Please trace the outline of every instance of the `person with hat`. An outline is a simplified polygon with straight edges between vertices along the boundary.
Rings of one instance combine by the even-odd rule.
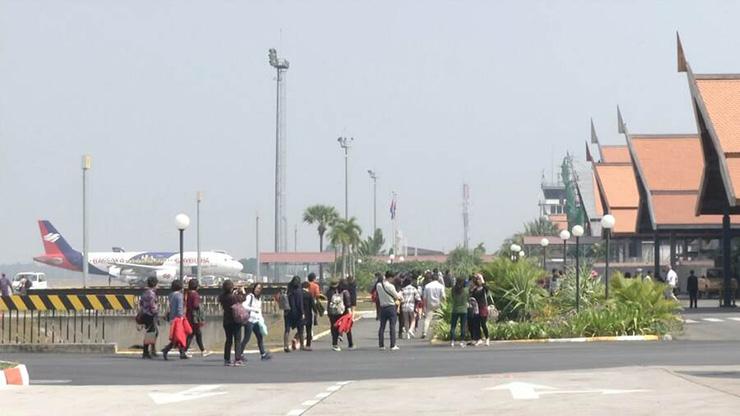
[[[350,293],[340,285],[339,279],[331,279],[330,286],[326,294],[327,302],[327,306],[326,310],[329,318],[332,341],[332,350],[336,352],[342,351],[338,343],[340,335],[339,329],[335,325],[339,319],[346,315],[351,315],[352,311],[352,307]],[[348,348],[351,350],[355,349],[351,329],[346,333],[348,344]]]

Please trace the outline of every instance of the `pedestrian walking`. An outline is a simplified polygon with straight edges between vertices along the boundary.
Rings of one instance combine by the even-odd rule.
[[[687,290],[689,294],[690,300],[690,304],[689,308],[697,308],[698,290],[698,279],[695,273],[692,269],[689,276],[687,280]]]
[[[185,320],[185,310],[184,299],[182,291],[182,280],[173,280],[171,287],[172,292],[168,295],[169,305],[168,320],[170,324],[170,342],[166,345],[162,351],[163,359],[168,361],[168,353],[173,348],[177,348],[181,359],[188,359],[185,350],[187,336],[191,333],[187,326],[183,325]]]
[[[421,301],[421,296],[417,288],[413,286],[411,277],[409,276],[404,280],[401,292],[402,297],[401,310],[403,317],[402,321],[404,324],[403,333],[404,331],[408,340],[415,336],[415,313],[417,302]]]
[[[344,284],[344,289],[347,290],[350,296],[350,306],[354,312],[356,308],[357,304],[357,282],[355,276],[349,275],[344,282],[339,282]]]
[[[398,306],[403,297],[397,292],[393,282],[394,274],[388,270],[385,275],[385,280],[377,284],[376,287],[380,309],[380,323],[378,335],[379,345],[380,350],[384,350],[384,334],[386,325],[389,324],[390,334],[390,347],[392,351],[401,349],[396,344],[396,336],[395,329],[398,319]]]
[[[477,306],[477,310],[473,317],[472,323],[473,329],[471,336],[475,342],[474,346],[478,346],[484,343],[490,346],[489,333],[487,325],[488,317],[488,295],[489,291],[482,275],[478,273],[479,274],[474,275],[473,282],[470,291],[470,296],[474,299]]]
[[[236,367],[243,365],[242,357],[239,352],[239,348],[241,341],[241,328],[242,324],[236,321],[234,315],[234,305],[245,300],[240,293],[236,293],[234,289],[234,283],[230,280],[225,280],[222,285],[222,293],[218,296],[218,301],[223,310],[223,326],[225,334],[224,353],[224,366],[232,366],[231,357],[232,346],[235,348],[235,354],[233,365]]]
[[[382,274],[379,271],[374,274],[375,279],[375,283],[374,283],[370,292],[371,301],[372,301],[375,307],[376,311],[376,321],[380,321],[380,306],[379,302],[377,288],[378,290],[378,284],[383,282],[384,279]]]
[[[271,355],[265,350],[264,343],[264,338],[267,334],[267,329],[262,312],[262,300],[261,296],[263,288],[261,283],[257,282],[252,285],[249,292],[241,305],[249,312],[249,317],[248,321],[244,326],[244,336],[238,350],[242,356],[245,349],[251,338],[252,332],[256,336],[257,342],[261,360],[267,360],[271,359]]]
[[[188,289],[185,295],[185,305],[186,317],[192,329],[192,333],[187,338],[185,350],[188,351],[194,337],[201,353],[202,358],[206,356],[207,352],[204,346],[202,336],[202,332],[201,328],[205,325],[205,314],[201,307],[201,299],[198,290],[198,279],[192,279],[188,281]]]
[[[156,356],[156,341],[158,334],[158,305],[156,293],[156,289],[158,282],[157,277],[151,276],[146,280],[147,287],[139,298],[139,311],[138,315],[140,318],[136,320],[144,326],[143,352],[142,359],[150,359]]]
[[[9,296],[11,295],[11,291],[12,285],[9,279],[7,278],[5,273],[1,273],[3,274],[0,277],[0,295],[5,296]]]
[[[443,279],[444,281],[443,285],[447,288],[452,288],[454,285],[455,279],[452,275],[449,269],[446,269],[444,273]]]
[[[667,285],[668,283],[668,287],[666,290],[666,299],[670,298],[677,301],[678,299],[676,298],[678,279],[677,273],[673,269],[670,265],[667,267],[666,280]]]
[[[339,344],[339,339],[341,335],[340,331],[336,324],[339,319],[347,315],[351,316],[352,312],[351,297],[349,291],[344,287],[340,281],[336,279],[332,279],[329,290],[326,292],[327,304],[326,310],[329,318],[332,341],[332,350],[337,352],[342,350]],[[348,349],[355,349],[351,329],[346,333],[348,344]]]
[[[465,289],[465,281],[462,279],[457,279],[453,288],[451,296],[452,300],[451,311],[450,334],[451,346],[455,347],[455,332],[458,321],[460,325],[460,347],[465,347],[465,327],[467,319],[468,305],[468,295]]]
[[[303,321],[305,318],[303,307],[303,291],[301,287],[301,280],[299,276],[294,276],[288,285],[286,296],[287,295],[288,307],[284,312],[284,351],[288,353],[298,348],[298,343],[300,343],[301,349],[304,349],[303,344]],[[293,339],[291,343],[290,332],[292,329],[296,330],[297,339]]]
[[[432,280],[426,282],[423,289],[422,296],[423,309],[424,319],[422,335],[422,339],[426,338],[433,320],[435,319],[437,310],[441,307],[442,303],[446,298],[445,286],[444,286],[437,281]]]
[[[312,350],[311,346],[313,338],[313,326],[316,314],[316,300],[310,292],[310,283],[307,281],[302,283],[302,299],[304,315],[302,328],[305,333],[303,338],[305,343],[304,349],[308,352]]]

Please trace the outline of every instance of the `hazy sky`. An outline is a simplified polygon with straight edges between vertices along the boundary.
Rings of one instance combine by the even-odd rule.
[[[202,247],[224,249],[239,257],[255,255],[255,212],[263,216],[261,246],[269,251],[273,244],[275,72],[267,63],[267,49],[273,47],[292,64],[287,76],[289,247],[293,247],[293,224],[298,224],[298,250],[315,250],[318,244],[315,229],[298,222],[305,206],[319,202],[343,208],[343,157],[336,140],[339,135],[356,137],[350,160],[350,210],[366,231],[371,228],[371,195],[367,169],[378,170],[378,223],[390,235],[389,201],[392,190],[399,193],[398,210],[401,226],[411,245],[448,250],[462,242],[462,185],[466,180],[471,186],[471,239],[492,248],[537,215],[540,175],[569,149],[582,158],[592,115],[603,142],[624,143],[616,132],[615,107],[619,103],[632,132],[695,132],[685,74],[675,73],[675,30],[680,30],[691,66],[698,72],[740,72],[738,2],[560,1],[371,1],[108,1],[0,0],[0,187],[2,199],[0,262],[28,261],[42,250],[36,219],[49,218],[77,249],[81,246],[81,154],[90,153],[94,159],[90,178],[91,250],[126,249],[176,249],[175,213],[195,214],[195,192],[202,189]],[[186,233],[186,248],[195,248],[194,232]]]

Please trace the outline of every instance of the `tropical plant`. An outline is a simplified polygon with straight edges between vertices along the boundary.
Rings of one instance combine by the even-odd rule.
[[[304,222],[311,225],[317,225],[317,229],[319,236],[319,246],[320,252],[323,252],[323,243],[324,235],[328,228],[329,227],[333,226],[339,217],[337,210],[331,206],[317,204],[310,206],[304,211],[303,218]],[[323,280],[323,264],[320,262],[319,267],[320,280]]]
[[[541,217],[529,222],[524,224],[524,235],[531,236],[552,236],[557,235],[560,231],[557,226],[544,217]]]
[[[447,257],[446,267],[451,271],[452,275],[458,278],[466,279],[472,274],[478,271],[483,264],[480,252],[468,250],[463,247],[457,247],[450,252]]]
[[[580,300],[579,305],[581,309],[586,309],[603,302],[605,291],[604,285],[599,278],[592,276],[590,265],[581,266],[579,280],[579,294]],[[574,267],[566,270],[565,276],[558,281],[558,290],[554,295],[553,302],[564,312],[568,312],[576,309],[576,272]]]
[[[352,264],[352,256],[353,248],[357,246],[361,240],[361,229],[357,222],[356,217],[348,219],[338,219],[333,225],[329,233],[329,238],[332,245],[341,247],[342,271],[343,277],[349,272],[351,272],[350,268]]]
[[[676,317],[676,314],[681,308],[680,304],[674,299],[666,299],[665,294],[667,286],[665,283],[656,282],[651,280],[633,279],[626,279],[619,275],[615,275],[610,281],[611,297],[610,301],[627,306],[632,309],[637,311],[642,315],[655,320],[670,320]]]
[[[500,319],[521,321],[529,319],[536,315],[543,306],[547,293],[538,283],[543,273],[540,267],[527,260],[512,261],[504,257],[498,257],[484,267],[484,277],[492,281],[491,287],[495,303],[501,312]]]
[[[372,236],[368,236],[366,240],[361,241],[357,250],[359,255],[365,257],[383,255],[385,252],[381,249],[385,243],[384,237],[381,229],[376,229]]]

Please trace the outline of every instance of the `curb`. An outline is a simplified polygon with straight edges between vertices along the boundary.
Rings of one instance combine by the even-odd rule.
[[[73,344],[8,344],[0,345],[0,353],[74,353],[97,354],[113,354],[117,353],[117,343],[111,343],[83,344],[79,343]]]
[[[591,337],[567,338],[530,339],[508,340],[489,341],[491,345],[522,344],[564,343],[574,343],[597,342],[635,342],[656,341],[660,341],[661,337],[654,335],[647,335],[643,336],[613,336]],[[449,341],[443,341],[435,338],[430,342],[434,345],[442,345],[449,344]]]
[[[29,375],[26,366],[22,364],[15,365],[15,367],[4,369],[0,373],[0,386],[9,385],[14,385],[29,386]]]

